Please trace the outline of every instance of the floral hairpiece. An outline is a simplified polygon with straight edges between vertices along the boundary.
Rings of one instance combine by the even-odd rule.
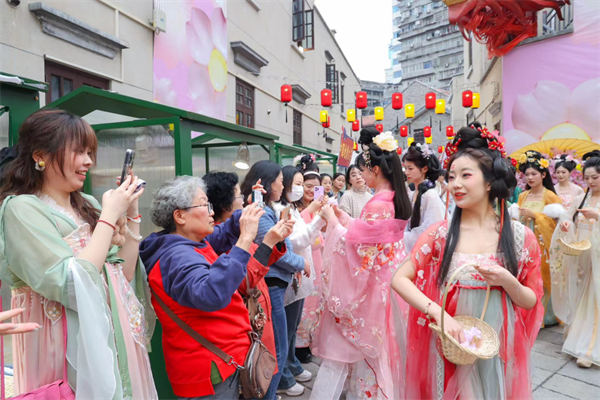
[[[551,164],[554,168],[558,162],[571,162],[575,163],[576,167],[580,164],[579,160],[573,157],[573,156],[569,154],[564,158],[562,158],[562,155],[558,155],[554,157],[551,161]]]
[[[373,138],[373,142],[384,151],[393,152],[398,148],[398,144],[397,140],[393,136],[392,131],[387,131],[380,134]]]
[[[424,157],[424,158],[429,159],[433,155],[433,151],[431,150],[427,144],[425,144],[417,143],[415,147],[417,148],[417,150],[421,152]]]
[[[550,164],[549,160],[542,158],[538,159],[533,151],[528,151],[520,155],[519,162],[520,165],[527,163],[536,164],[542,169],[546,169],[548,168]]]
[[[471,125],[470,127],[480,132],[481,137],[487,141],[488,150],[499,151],[502,157],[504,158],[508,157],[504,149],[504,144],[499,140],[497,136],[498,131],[491,132],[485,127],[482,128]],[[444,168],[447,169],[449,162],[450,157],[456,153],[460,144],[463,140],[461,138],[457,138],[453,143],[447,145],[445,150],[447,157],[444,161]]]
[[[371,165],[370,150],[365,150],[362,154],[362,156],[368,169],[371,170]]]

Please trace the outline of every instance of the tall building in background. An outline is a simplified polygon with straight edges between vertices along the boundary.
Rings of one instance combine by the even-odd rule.
[[[416,80],[435,88],[450,89],[450,79],[454,76],[463,73],[463,39],[458,27],[449,24],[447,7],[440,1],[435,2],[430,0],[393,0],[393,37],[390,52],[392,59],[393,83],[397,84],[402,83],[403,88]]]

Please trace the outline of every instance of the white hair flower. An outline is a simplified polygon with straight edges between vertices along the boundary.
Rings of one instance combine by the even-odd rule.
[[[392,132],[389,131],[382,133],[377,136],[372,141],[383,150],[390,152],[396,151],[398,147],[397,140],[393,137]]]

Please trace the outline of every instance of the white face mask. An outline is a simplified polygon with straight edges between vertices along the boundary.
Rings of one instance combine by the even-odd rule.
[[[304,189],[303,186],[294,185],[293,187],[292,185],[292,189],[287,195],[287,196],[290,202],[294,202],[299,200],[303,197],[304,193]]]

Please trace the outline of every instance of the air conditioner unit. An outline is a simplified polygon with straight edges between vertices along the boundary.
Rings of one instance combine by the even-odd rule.
[[[410,44],[410,47],[413,48],[414,46],[414,44]]]
[[[460,59],[459,64],[463,64],[463,61],[465,60],[461,60]]]
[[[432,39],[432,35],[427,35],[426,40],[428,40],[428,41]]]
[[[449,63],[445,63],[445,67],[449,67]]]
[[[415,23],[416,25],[420,25],[421,23],[421,21],[416,21]]]
[[[412,3],[410,2],[408,2],[407,5],[407,7],[411,7]]]
[[[416,12],[416,15],[417,17],[420,16],[421,13],[420,12]]]

